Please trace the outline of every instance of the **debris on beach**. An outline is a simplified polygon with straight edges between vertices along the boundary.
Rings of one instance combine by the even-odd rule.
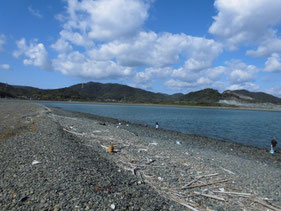
[[[225,162],[219,163],[215,163],[216,157],[203,154],[200,149],[185,147],[186,143],[184,139],[171,137],[166,142],[158,137],[143,138],[141,130],[134,130],[122,128],[121,123],[117,122],[104,129],[97,127],[83,133],[79,133],[71,130],[64,130],[81,138],[86,138],[102,147],[105,152],[111,153],[119,152],[114,155],[114,160],[119,168],[118,173],[123,169],[128,171],[138,179],[134,184],[148,184],[163,197],[176,202],[191,210],[215,210],[233,207],[243,210],[259,210],[261,209],[280,210],[278,205],[274,205],[272,200],[265,198],[253,189],[241,186],[241,182],[237,179],[242,174],[235,167],[226,165]],[[117,209],[115,205],[110,203],[109,205],[112,210]],[[236,149],[229,148],[230,152]],[[183,145],[183,147],[177,147],[177,145]],[[81,132],[84,131],[77,126]]]
[[[178,145],[181,145],[181,142],[180,141],[176,141],[177,146]]]
[[[108,150],[107,151],[111,153],[114,151],[114,147],[112,143],[108,148]]]
[[[40,161],[34,160],[33,162],[32,160],[32,165],[35,165],[41,163]]]
[[[112,210],[115,210],[116,207],[115,204],[111,204],[111,206],[110,206]]]
[[[151,145],[156,145],[154,146],[158,145],[158,143],[154,141],[151,143],[148,144]]]

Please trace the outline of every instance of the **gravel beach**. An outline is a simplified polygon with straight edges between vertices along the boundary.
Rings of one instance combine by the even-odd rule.
[[[0,166],[1,170],[0,185],[0,210],[281,210],[281,153],[270,154],[267,149],[261,149],[212,139],[205,137],[184,134],[177,132],[151,128],[118,120],[42,106],[23,102],[11,102],[2,100],[0,104]],[[114,152],[106,152],[110,145],[114,146]]]

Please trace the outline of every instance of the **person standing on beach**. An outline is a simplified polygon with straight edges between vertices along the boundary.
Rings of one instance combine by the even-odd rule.
[[[275,137],[274,136],[271,142],[271,151],[272,149],[274,153],[276,150],[277,141]]]
[[[157,130],[159,127],[159,123],[157,121],[155,127]]]

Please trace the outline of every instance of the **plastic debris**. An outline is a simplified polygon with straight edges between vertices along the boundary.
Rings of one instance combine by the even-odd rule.
[[[161,181],[165,180],[161,177],[158,177],[159,182],[160,181]]]
[[[178,145],[181,145],[181,142],[180,141],[176,141],[177,146]]]
[[[34,160],[32,163],[32,165],[35,165],[41,163],[40,161]]]
[[[108,148],[108,150],[107,151],[111,153],[114,151],[114,147],[112,143]]]
[[[116,207],[115,204],[111,204],[111,206],[110,206],[113,211]]]
[[[153,143],[149,143],[149,145],[155,145],[155,146],[159,144],[156,142],[151,142]]]

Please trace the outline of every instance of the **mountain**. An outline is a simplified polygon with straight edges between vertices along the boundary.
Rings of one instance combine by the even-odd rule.
[[[224,100],[233,100],[241,102],[254,103],[266,103],[281,104],[281,99],[272,95],[261,92],[252,92],[245,90],[236,90],[232,91],[228,90],[222,93],[222,96]]]
[[[230,105],[233,104],[233,105],[242,104],[255,104],[268,103],[277,104],[281,105],[281,99],[272,95],[261,92],[252,92],[245,90],[236,90],[232,91],[228,90],[223,92],[222,94],[217,91],[218,90],[210,89],[205,89],[198,91],[189,93],[180,97],[180,101],[183,103],[188,104],[186,103],[197,105],[210,105],[219,106],[226,103]]]
[[[250,92],[246,90],[238,90],[232,91],[228,90],[220,94],[216,89],[206,89],[186,94],[179,93],[171,95],[160,93],[155,93],[124,85],[110,83],[106,84],[91,82],[73,85],[73,86],[57,89],[42,89],[26,86],[16,86],[0,83],[0,98],[32,99],[37,100],[54,100],[65,101],[69,100],[84,101],[117,102],[142,103],[152,103],[171,104],[192,105],[215,106],[221,106],[226,104],[233,105],[246,103],[254,104],[269,103],[281,105],[281,99],[277,97],[261,92]]]
[[[199,91],[193,92],[191,92],[187,94],[180,97],[180,101],[191,102],[200,102],[211,103],[215,103],[222,99],[222,95],[216,90],[208,88],[209,89],[204,89]]]
[[[23,86],[13,86],[6,84],[0,83],[0,97],[19,98],[24,99],[47,100],[69,100],[92,101],[122,102],[149,103],[162,103],[176,101],[178,95],[170,95],[159,93],[155,93],[139,89],[124,85],[116,84],[106,84],[90,82],[88,83],[78,84],[66,88],[45,90],[31,87]]]

